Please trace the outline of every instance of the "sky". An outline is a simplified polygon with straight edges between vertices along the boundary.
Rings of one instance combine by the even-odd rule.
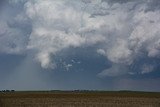
[[[21,90],[99,90],[108,90],[112,91],[121,90],[146,91],[153,91],[160,92],[160,32],[160,0],[1,0],[0,3],[0,90],[8,89]]]

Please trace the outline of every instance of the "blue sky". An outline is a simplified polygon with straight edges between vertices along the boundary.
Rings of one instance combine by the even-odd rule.
[[[160,91],[160,34],[160,4],[159,0],[99,0],[22,0],[1,0],[0,3],[0,89],[31,90],[52,90],[56,89],[67,90],[81,89],[98,90],[125,90],[148,91]]]

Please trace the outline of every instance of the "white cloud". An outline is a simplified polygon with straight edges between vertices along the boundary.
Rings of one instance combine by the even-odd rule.
[[[82,20],[81,15],[82,17],[82,12],[79,10],[75,9],[71,6],[67,6],[66,3],[68,1],[56,1],[48,0],[46,1],[29,1],[25,4],[26,12],[29,18],[32,20],[33,26],[32,32],[30,36],[30,40],[29,42],[28,49],[35,49],[38,51],[37,56],[38,61],[41,63],[42,67],[46,68],[49,67],[50,63],[52,62],[50,58],[50,55],[54,55],[58,52],[65,48],[74,47],[78,47],[84,44],[89,45],[94,44],[100,41],[104,41],[104,37],[100,35],[98,36],[91,32],[89,27],[84,28],[84,30],[80,30],[83,29],[81,25]],[[89,18],[89,14],[87,13],[83,13],[83,18],[85,25],[90,20]]]
[[[153,11],[145,12],[145,9],[147,9],[147,2],[141,2],[141,4],[137,5],[136,2],[127,2],[123,4],[117,3],[113,3],[113,5],[110,5],[106,2],[77,1],[73,1],[74,7],[70,1],[46,0],[48,1],[28,1],[25,5],[26,12],[28,16],[32,21],[33,27],[28,48],[31,49],[36,49],[38,53],[37,52],[38,61],[41,63],[42,67],[49,67],[52,61],[50,57],[63,49],[71,47],[79,47],[83,45],[89,46],[98,43],[103,43],[102,50],[97,50],[97,52],[104,55],[108,59],[112,62],[120,65],[127,66],[131,64],[135,59],[139,57],[139,53],[143,52],[147,52],[149,57],[157,57],[159,54],[159,47],[158,43],[159,37],[159,29],[160,25],[158,16],[160,15],[159,10]],[[136,5],[138,8],[133,9]],[[83,3],[86,2],[87,6]]]
[[[98,49],[97,52],[98,53],[102,55],[105,55],[107,53],[102,49]]]
[[[69,69],[74,65],[70,64],[66,64],[65,61],[63,64],[65,69],[67,70],[65,71],[69,71]]]
[[[152,72],[154,69],[154,65],[146,64],[144,64],[141,69],[142,69],[141,74],[144,74]]]
[[[130,65],[131,64],[137,59],[146,53],[148,54],[148,58],[153,58],[159,57],[160,53],[159,48],[160,50],[159,39],[160,39],[159,32],[160,23],[159,22],[160,10],[145,12],[145,10],[147,6],[144,1],[144,3],[138,8],[133,10],[128,10],[130,9],[129,4],[133,4],[135,3],[117,4],[113,5],[116,9],[112,11],[112,14],[116,13],[115,14],[116,18],[114,20],[114,16],[112,16],[112,19],[105,19],[107,20],[111,20],[111,24],[112,28],[113,26],[115,30],[115,33],[112,33],[112,37],[108,37],[109,41],[107,42],[106,43],[106,47],[102,47],[105,49],[106,57],[111,61],[114,63],[126,65]],[[101,72],[103,73],[100,74],[111,76],[109,72],[113,72],[112,67],[108,69]],[[142,74],[144,74],[144,72],[152,72],[154,68],[154,66],[148,68],[148,70],[144,70]],[[116,26],[114,26],[113,25],[112,21],[116,22]],[[116,12],[119,12],[119,10],[123,11],[119,13]],[[119,73],[120,72],[115,73],[118,75]],[[123,74],[123,71],[119,71],[122,72]],[[108,16],[107,16],[105,17],[110,17]],[[121,21],[119,22],[116,21]]]
[[[71,0],[29,0],[25,2],[24,7],[24,11],[20,12],[15,16],[13,21],[17,24],[15,28],[8,25],[7,20],[0,21],[0,52],[13,53],[19,53],[28,50],[34,50],[35,54],[35,59],[40,63],[43,68],[53,68],[57,65],[53,63],[55,55],[59,52],[64,49],[72,47],[82,47],[94,46],[98,49],[96,52],[104,56],[113,63],[113,67],[103,71],[101,74],[108,75],[114,75],[123,74],[123,71],[118,71],[119,66],[128,66],[132,64],[135,60],[142,56],[140,53],[147,53],[147,58],[155,58],[159,57],[160,53],[160,30],[160,13],[159,8],[151,11],[146,11],[149,7],[148,1],[135,1],[131,2],[123,1],[118,1],[102,0],[83,0],[79,1]],[[30,33],[32,34],[26,37],[21,27],[16,27],[28,24],[26,23],[28,22],[32,23]],[[13,3],[24,2],[24,0],[14,0]],[[94,45],[98,43],[97,47]],[[26,25],[23,29],[25,28],[27,29]],[[115,63],[118,66],[114,66]]]
[[[108,58],[109,59],[113,62],[116,63],[125,63],[127,66],[127,64],[131,64],[132,62],[132,51],[128,48],[128,44],[127,41],[126,41],[122,39],[118,39],[114,45],[108,49],[106,54],[108,55],[106,55]]]

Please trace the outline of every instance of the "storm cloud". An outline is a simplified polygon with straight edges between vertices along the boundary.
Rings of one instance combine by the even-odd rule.
[[[158,72],[157,70],[160,63],[159,59],[160,57],[160,8],[160,4],[159,0],[112,0],[10,0],[6,1],[2,0],[0,6],[0,50],[0,54],[25,55],[31,54],[32,58],[29,58],[30,61],[40,65],[42,68],[40,69],[51,70],[55,70],[59,69],[59,63],[61,59],[59,56],[63,55],[63,57],[69,57],[75,52],[74,56],[81,54],[85,49],[90,49],[93,53],[89,52],[89,51],[85,54],[86,56],[99,55],[105,59],[109,64],[104,68],[96,74],[98,78],[111,77],[115,77],[125,75],[141,75],[148,74],[154,72]],[[63,63],[63,67],[69,70],[69,68],[74,68],[74,64],[80,61],[75,62],[71,59],[70,63]],[[66,55],[62,53],[66,51]]]

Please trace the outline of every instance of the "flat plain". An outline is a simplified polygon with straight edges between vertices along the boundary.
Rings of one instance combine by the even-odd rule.
[[[160,107],[160,93],[156,92],[142,92],[120,91],[116,92],[108,91],[91,91],[87,92],[75,91],[37,91],[27,92],[22,91],[24,92],[0,92],[0,107]]]

